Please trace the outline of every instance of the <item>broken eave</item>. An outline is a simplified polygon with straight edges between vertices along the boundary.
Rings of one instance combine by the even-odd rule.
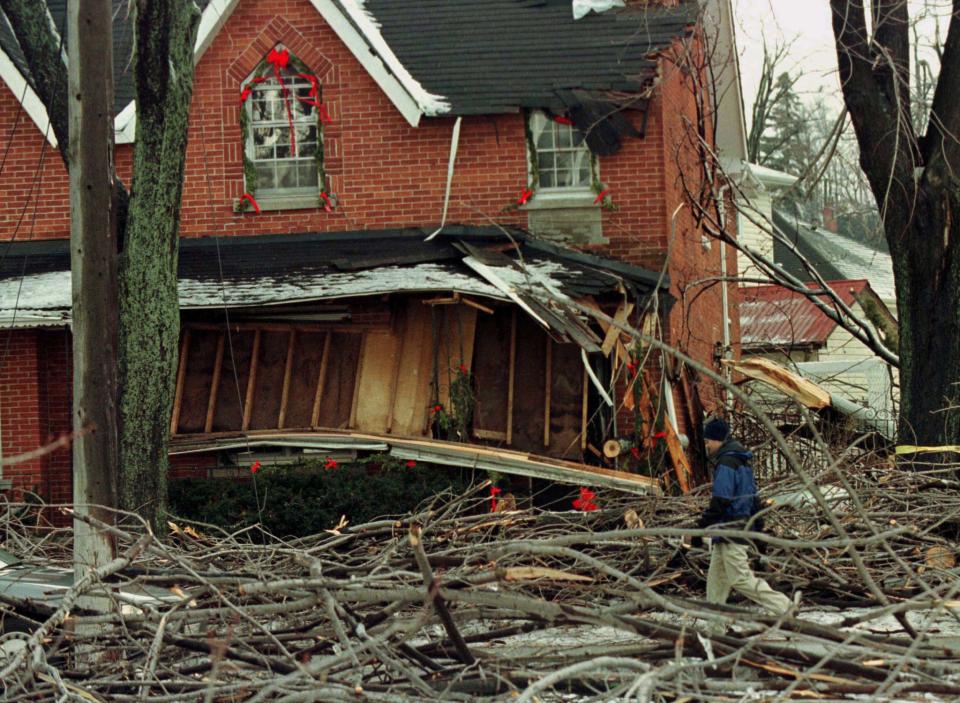
[[[346,450],[386,452],[401,460],[411,460],[458,468],[488,470],[506,474],[536,478],[574,485],[590,485],[635,493],[656,495],[660,493],[660,482],[649,477],[512,450],[498,449],[479,445],[456,443],[430,439],[414,439],[383,435],[330,430],[306,432],[259,432],[181,436],[171,439],[170,456],[206,454],[241,449],[276,447],[331,451]]]

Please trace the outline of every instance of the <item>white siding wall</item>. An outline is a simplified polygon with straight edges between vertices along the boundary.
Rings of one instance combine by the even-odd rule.
[[[739,239],[740,243],[773,260],[773,239],[770,234],[762,229],[754,221],[762,224],[769,221],[772,206],[769,191],[755,191],[750,194],[748,203],[740,203],[741,212],[739,216]],[[738,251],[737,260],[739,277],[760,277],[760,273],[752,263],[743,253]]]

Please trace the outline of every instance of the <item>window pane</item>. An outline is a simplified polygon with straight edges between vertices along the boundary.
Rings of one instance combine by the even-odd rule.
[[[579,173],[579,181],[578,185],[589,185],[591,181],[589,163],[585,163],[581,165]]]
[[[311,158],[316,155],[317,145],[311,142],[303,142],[298,139],[297,148],[298,156],[304,158]]]
[[[546,188],[556,187],[556,180],[555,175],[553,171],[542,171],[540,174],[540,186]]]
[[[318,171],[316,163],[312,161],[302,162],[298,162],[298,178],[300,187],[316,187],[318,183]]]
[[[572,146],[572,140],[571,127],[564,125],[557,125],[557,133],[558,131],[557,139],[558,147],[563,148],[568,148]]]
[[[273,158],[273,146],[256,146],[254,150],[254,159],[259,160],[265,160]]]
[[[557,187],[568,187],[574,185],[572,173],[570,170],[564,169],[558,169],[557,174]]]
[[[297,176],[295,163],[291,162],[279,162],[276,167],[277,171],[277,188],[293,188],[297,185],[296,180]]]
[[[555,148],[554,133],[553,129],[548,124],[540,135],[537,141],[536,146],[538,150],[546,150]]]
[[[258,189],[271,189],[276,187],[275,182],[273,164],[256,164],[257,184]]]
[[[269,104],[262,100],[254,100],[252,104],[252,120],[256,122],[259,121],[263,121],[269,119],[270,114],[269,109]]]
[[[553,152],[538,153],[538,167],[541,171],[554,169],[556,165],[555,153]]]
[[[253,135],[254,145],[260,147],[271,147],[277,142],[278,136],[277,131],[273,128],[267,127],[265,128],[255,128],[253,131]]]
[[[277,135],[276,152],[276,158],[288,158],[291,156],[290,131],[288,127],[284,127],[282,128],[274,128]]]
[[[574,164],[574,155],[570,152],[556,152],[556,164],[558,168],[571,169]]]

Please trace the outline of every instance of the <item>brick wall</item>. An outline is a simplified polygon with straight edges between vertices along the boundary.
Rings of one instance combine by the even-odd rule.
[[[33,330],[17,331],[0,333],[0,435],[4,459],[8,459],[37,449],[43,442],[38,374],[39,370],[38,338],[41,333]],[[3,478],[12,481],[14,489],[12,496],[21,500],[24,490],[42,493],[43,459],[37,458],[20,463],[3,467]]]

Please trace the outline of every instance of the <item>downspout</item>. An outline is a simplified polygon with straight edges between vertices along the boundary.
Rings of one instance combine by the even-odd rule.
[[[437,230],[430,234],[424,241],[430,241],[441,232],[445,224],[447,215],[455,164],[457,153],[462,120],[462,116],[458,116],[453,127],[447,173],[447,177],[441,222]]]

